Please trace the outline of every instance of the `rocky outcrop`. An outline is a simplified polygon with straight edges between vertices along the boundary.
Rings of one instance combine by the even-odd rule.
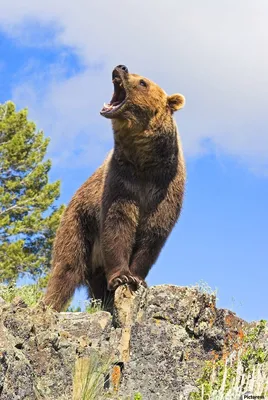
[[[53,400],[109,398],[124,400],[138,398],[145,400],[198,398],[201,382],[207,363],[217,363],[220,359],[224,362],[242,352],[247,355],[248,349],[254,349],[257,343],[262,352],[262,364],[267,362],[267,331],[264,322],[260,329],[257,324],[250,324],[240,319],[231,311],[215,308],[215,297],[192,288],[163,285],[147,289],[141,288],[133,294],[127,287],[120,287],[116,292],[113,317],[109,312],[101,311],[93,313],[57,313],[46,307],[41,303],[33,308],[29,308],[18,298],[12,304],[0,303],[0,400],[38,399]],[[245,367],[256,360],[251,356],[245,357]],[[97,382],[93,394],[92,381]]]

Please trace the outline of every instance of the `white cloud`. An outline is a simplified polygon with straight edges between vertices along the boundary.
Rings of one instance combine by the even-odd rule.
[[[73,77],[66,80],[62,80],[62,74],[54,76],[49,85],[45,87],[40,86],[40,80],[44,79],[42,75],[22,84],[14,89],[13,98],[16,104],[27,104],[29,111],[29,117],[36,122],[37,126],[45,131],[45,133],[51,137],[50,150],[50,155],[53,159],[53,164],[63,166],[75,167],[95,161],[99,161],[103,156],[103,150],[111,147],[112,141],[112,135],[109,122],[100,116],[99,112],[102,99],[105,97],[105,88],[102,84],[103,79],[101,73],[89,71]],[[90,90],[86,89],[90,84]],[[39,86],[42,90],[37,90]]]
[[[69,79],[52,75],[50,81],[41,93],[37,93],[36,80],[32,79],[15,89],[14,98],[28,105],[42,126],[52,132],[52,147],[54,152],[65,149],[64,160],[68,161],[73,149],[87,133],[83,146],[110,141],[110,130],[107,123],[99,115],[99,110],[103,102],[110,98],[112,86],[110,81],[111,69],[120,62],[128,65],[131,71],[142,74],[156,81],[168,92],[182,92],[187,98],[186,108],[178,114],[177,118],[187,154],[194,155],[207,151],[204,142],[208,139],[217,149],[239,158],[253,169],[268,167],[268,116],[265,108],[268,84],[268,24],[268,4],[266,0],[227,0],[223,2],[190,0],[186,2],[181,0],[113,1],[90,2],[81,0],[75,2],[23,0],[23,6],[19,0],[15,0],[11,3],[0,0],[1,13],[0,24],[4,30],[25,45],[48,46],[48,36],[41,34],[48,27],[55,27],[50,39],[50,45],[67,45],[80,57],[85,66],[85,71]],[[96,62],[105,62],[105,67],[99,72],[92,72],[90,66]],[[86,149],[80,159],[86,161],[96,150]],[[95,130],[104,132],[104,136],[95,141]],[[43,27],[36,36],[36,22]]]

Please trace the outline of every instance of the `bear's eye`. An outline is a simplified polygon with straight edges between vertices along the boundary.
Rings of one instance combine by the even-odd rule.
[[[147,87],[147,83],[143,80],[141,78],[140,83],[140,85],[144,87]]]

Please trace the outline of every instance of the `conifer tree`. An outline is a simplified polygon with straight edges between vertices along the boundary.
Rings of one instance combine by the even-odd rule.
[[[44,160],[49,140],[42,131],[37,131],[34,123],[27,120],[27,108],[17,112],[14,103],[8,102],[0,105],[0,282],[7,283],[26,273],[35,278],[43,277],[49,272],[53,239],[63,210],[63,206],[58,207],[53,204],[60,194],[60,182],[49,183],[48,174],[51,167],[51,160]]]

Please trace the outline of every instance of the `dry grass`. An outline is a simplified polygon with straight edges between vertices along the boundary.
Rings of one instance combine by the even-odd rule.
[[[112,362],[110,359],[101,359],[98,353],[93,353],[88,357],[78,358],[76,362],[75,367],[73,382],[73,400],[96,400],[103,399],[104,387],[107,376],[111,368]]]
[[[241,352],[239,352],[235,362],[232,358],[235,354],[229,357],[224,364],[223,364],[219,375],[219,370],[217,370],[217,365],[216,363],[210,372],[210,378],[202,383],[199,388],[199,393],[192,393],[191,399],[196,400],[240,400],[245,393],[257,396],[262,396],[266,397],[268,394],[268,366],[267,362],[253,364],[251,369],[245,372],[244,360]]]
[[[263,364],[258,364],[253,367],[253,372],[246,374],[243,371],[243,367],[241,361],[238,361],[235,375],[230,386],[228,382],[228,388],[226,391],[228,369],[227,364],[225,365],[223,379],[221,386],[219,390],[213,390],[210,396],[210,400],[231,400],[240,399],[242,395],[248,392],[255,396],[266,396],[268,389],[268,382],[267,365]]]

